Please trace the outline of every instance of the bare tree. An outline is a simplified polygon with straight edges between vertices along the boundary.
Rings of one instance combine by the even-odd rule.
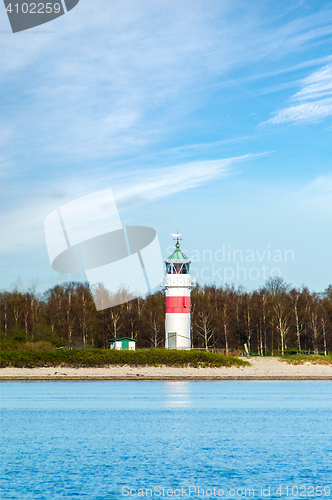
[[[209,312],[205,312],[201,311],[197,314],[197,318],[195,323],[197,334],[203,339],[204,345],[205,350],[208,351],[210,340],[213,338],[214,334],[214,330],[211,319],[211,316]]]
[[[234,289],[229,287],[224,288],[226,289],[219,288],[220,293],[216,297],[220,304],[219,317],[220,317],[225,345],[225,351],[227,355],[229,352],[229,342],[233,320],[234,310],[234,301],[237,305],[238,302],[236,293]]]
[[[72,304],[72,295],[73,293],[71,288],[67,289],[66,313],[67,333],[69,342],[71,343],[72,341],[73,321],[73,318],[71,314]]]
[[[312,304],[311,309],[310,307],[309,326],[311,331],[313,343],[313,350],[315,355],[318,355],[318,338],[319,330],[318,332],[319,324],[318,313],[316,304]]]
[[[8,293],[6,292],[2,293],[1,294],[1,304],[0,311],[3,311],[4,323],[4,333],[7,337],[8,331]]]
[[[113,338],[117,338],[120,328],[121,330],[122,324],[120,323],[121,317],[121,306],[116,306],[118,307],[114,307],[109,310],[109,314],[111,322],[111,327],[108,325],[109,330],[113,336]]]
[[[263,330],[264,342],[264,352],[266,356],[267,354],[267,306],[268,298],[267,294],[266,289],[262,289],[260,290],[261,310],[261,326]]]
[[[246,337],[249,354],[251,352],[251,348],[252,328],[252,318],[251,305],[251,301],[252,295],[249,293],[245,293],[244,300],[245,307],[244,312],[244,318],[246,330]]]
[[[160,346],[161,345],[163,341],[163,337],[161,334],[162,327],[158,318],[155,314],[151,312],[150,315],[149,324],[149,328],[150,332],[149,339],[151,343],[152,347],[156,348]]]
[[[289,294],[293,308],[295,319],[296,332],[297,340],[297,350],[298,354],[301,354],[301,332],[303,324],[303,322],[300,322],[299,317],[299,306],[300,292],[295,288],[293,288],[290,292]]]
[[[326,334],[327,324],[328,324],[326,316],[323,314],[321,317],[321,323],[323,338],[324,351],[324,355],[327,356],[327,349]]]
[[[274,313],[274,325],[279,336],[280,340],[281,348],[281,353],[283,357],[284,355],[286,338],[289,331],[289,317],[287,303],[287,293],[290,287],[281,277],[277,277],[273,278],[269,278],[266,283],[266,287],[270,294],[272,299],[272,305]]]

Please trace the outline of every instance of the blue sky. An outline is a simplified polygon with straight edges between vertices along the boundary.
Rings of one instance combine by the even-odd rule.
[[[45,243],[43,223],[48,214],[61,205],[78,197],[110,187],[115,195],[123,224],[148,225],[157,230],[164,258],[169,254],[173,243],[170,234],[178,230],[183,234],[182,247],[194,259],[193,270],[199,282],[233,283],[251,289],[259,287],[272,272],[298,287],[304,284],[319,292],[332,283],[331,261],[332,167],[332,7],[329,1],[278,1],[135,0],[81,0],[72,11],[52,22],[24,32],[12,34],[5,10],[0,5],[0,72],[1,286],[6,289],[20,276],[24,282],[37,278],[47,286],[60,279],[51,268]]]

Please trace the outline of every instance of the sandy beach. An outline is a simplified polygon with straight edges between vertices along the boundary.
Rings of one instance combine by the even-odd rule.
[[[191,381],[212,380],[332,380],[332,365],[322,365],[306,363],[302,365],[291,365],[276,358],[256,358],[246,358],[252,365],[250,366],[225,368],[194,368],[190,367],[182,368],[169,367],[165,366],[153,367],[112,366],[100,368],[69,368],[65,367],[19,368],[8,367],[0,369],[0,381],[7,381],[134,381],[193,380]]]

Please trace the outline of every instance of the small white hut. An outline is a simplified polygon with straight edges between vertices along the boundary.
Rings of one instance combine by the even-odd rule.
[[[118,338],[110,339],[109,341],[110,345],[110,349],[127,350],[135,350],[136,348],[136,344],[137,340],[127,337],[121,337],[123,338]]]

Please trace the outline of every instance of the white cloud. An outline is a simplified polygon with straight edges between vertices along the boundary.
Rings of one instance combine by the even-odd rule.
[[[53,196],[50,192],[47,197],[38,196],[36,192],[28,194],[22,207],[15,207],[4,212],[0,213],[0,225],[3,229],[2,254],[25,254],[32,250],[36,250],[44,246],[43,223],[47,215],[59,206],[74,199],[111,186],[114,193],[119,211],[125,210],[134,206],[169,196],[176,193],[198,187],[203,184],[224,176],[231,174],[231,166],[237,163],[256,159],[267,153],[252,154],[216,160],[192,162],[155,170],[132,172],[129,179],[127,174],[117,175],[114,180],[111,173],[108,177],[93,176],[73,179],[68,178],[57,185],[53,185]],[[74,194],[72,186],[76,186]]]
[[[324,118],[332,115],[332,99],[325,99],[323,100],[310,102],[294,106],[291,106],[280,111],[273,117],[265,123],[275,124],[279,124],[289,122],[297,122],[295,121],[309,122],[318,121]]]
[[[81,1],[75,9],[45,27],[1,38],[1,83],[9,89],[15,82],[15,102],[19,103],[3,118],[13,130],[16,144],[25,143],[31,150],[31,156],[44,155],[60,158],[96,159],[127,154],[136,154],[149,144],[163,140],[170,130],[176,131],[178,118],[183,121],[188,114],[201,105],[206,96],[206,84],[224,78],[231,70],[254,64],[273,55],[274,61],[292,53],[305,49],[332,33],[331,10],[325,9],[292,22],[266,21],[264,7],[228,0],[211,4],[198,0],[173,0],[164,2],[124,0],[95,0],[92,10],[90,2]]]
[[[325,96],[332,95],[332,64],[329,64],[317,71],[312,74],[303,80],[303,88],[292,97],[293,100],[301,101],[309,99],[318,99]]]
[[[261,154],[249,154],[238,157],[233,157],[224,159],[192,162],[161,169],[159,168],[157,172],[149,171],[144,171],[144,182],[141,181],[134,185],[118,188],[114,190],[116,199],[119,200],[119,207],[131,205],[144,201],[151,201],[158,198],[166,197],[179,192],[198,187],[203,184],[223,176],[229,175],[231,172],[230,166],[240,162],[257,158],[266,154],[266,152]],[[142,174],[140,173],[135,175],[141,178]]]
[[[332,175],[321,175],[306,186],[305,186],[301,192],[303,196],[303,199],[310,198],[320,203],[328,201],[332,206]]]
[[[301,103],[299,104],[291,105],[275,113],[274,117],[263,123],[278,124],[290,122],[310,122],[319,121],[329,116],[332,116],[332,64],[329,64],[310,75],[301,81],[302,89],[291,97],[291,101],[296,101]]]

